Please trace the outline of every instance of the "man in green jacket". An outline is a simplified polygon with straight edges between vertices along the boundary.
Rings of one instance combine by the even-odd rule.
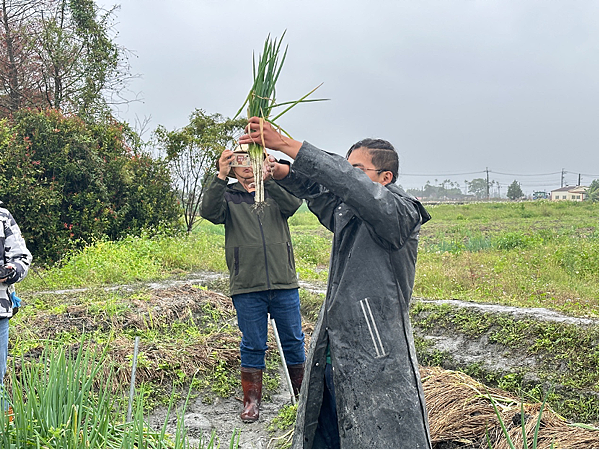
[[[240,346],[241,360],[241,377],[244,396],[244,407],[240,417],[245,423],[258,420],[262,389],[262,374],[265,367],[265,352],[267,348],[268,314],[275,320],[295,394],[299,393],[304,371],[304,334],[301,326],[300,305],[297,279],[290,233],[287,220],[300,206],[302,201],[290,194],[270,179],[265,180],[265,206],[259,209],[254,208],[254,176],[251,167],[230,167],[235,155],[231,150],[224,150],[218,161],[218,172],[204,193],[200,209],[200,215],[214,224],[225,224],[225,236],[226,259],[230,274],[230,294],[233,300],[242,337]],[[237,178],[237,182],[227,184],[227,177]]]

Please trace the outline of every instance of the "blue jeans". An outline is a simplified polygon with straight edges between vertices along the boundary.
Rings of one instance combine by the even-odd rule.
[[[9,326],[9,319],[3,317],[0,321],[0,410],[7,410],[9,405],[8,400],[4,402],[4,389],[3,382],[6,371],[7,366],[8,348]]]
[[[296,365],[304,363],[305,359],[304,342],[304,334],[301,326],[300,303],[298,289],[282,289],[278,290],[270,290],[234,295],[232,297],[237,315],[238,326],[243,335],[240,346],[241,360],[241,366],[247,368],[265,369],[265,353],[267,349],[268,313],[275,321],[287,365]]]

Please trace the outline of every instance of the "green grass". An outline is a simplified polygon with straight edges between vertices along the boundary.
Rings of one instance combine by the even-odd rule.
[[[576,217],[598,217],[598,204],[589,202],[555,202],[543,200],[529,202],[484,202],[459,205],[451,204],[439,204],[426,206],[436,222],[475,221],[479,220],[488,221],[493,221],[511,219],[523,219],[538,218],[575,220]]]
[[[541,424],[544,408],[548,397],[548,393],[542,403],[536,423],[531,445],[528,444],[528,437],[525,426],[526,420],[524,409],[524,403],[521,401],[521,412],[520,416],[521,428],[521,438],[523,442],[523,446],[526,450],[528,448],[537,449],[538,433]],[[510,425],[505,424],[501,414],[492,395],[488,392],[487,394],[493,406],[496,415],[502,428],[503,434],[508,443],[509,447],[513,449],[517,448],[513,442],[507,429]],[[493,448],[493,446],[489,436],[486,431],[487,441],[489,448]]]
[[[182,415],[178,417],[177,432],[175,436],[165,434],[166,422],[161,431],[152,431],[144,419],[142,404],[143,392],[138,395],[132,410],[132,420],[128,422],[124,409],[120,409],[110,386],[114,375],[112,370],[105,376],[106,353],[92,350],[81,345],[78,352],[73,355],[62,349],[54,350],[47,346],[38,360],[22,360],[18,370],[13,367],[11,371],[11,403],[14,413],[14,419],[11,423],[0,413],[0,447],[8,448],[189,448],[184,432]]]
[[[175,236],[160,235],[135,237],[131,236],[119,241],[99,240],[80,251],[69,254],[60,264],[46,270],[33,269],[31,274],[20,285],[20,290],[38,290],[89,287],[164,279],[178,276],[196,270],[205,270],[223,272],[227,270],[224,258],[224,237],[214,225],[203,222],[202,230],[191,235],[183,234]]]
[[[598,316],[598,206],[586,203],[537,201],[517,203],[482,203],[463,205],[437,205],[428,207],[433,219],[422,227],[414,291],[416,297],[435,299],[460,299],[527,307],[546,307],[577,316]],[[99,286],[180,277],[190,272],[203,270],[226,272],[223,226],[202,221],[194,233],[171,236],[161,234],[127,238],[118,242],[98,241],[81,251],[69,255],[62,263],[44,271],[35,270],[18,286],[18,291],[37,291],[47,289]],[[301,279],[323,282],[327,280],[332,234],[321,225],[304,204],[289,221],[298,272]]]
[[[434,219],[422,227],[414,296],[438,300],[451,298],[526,307],[546,307],[577,316],[598,316],[598,210],[596,205],[573,203],[530,202],[514,204],[440,205],[428,207]]]
[[[139,237],[131,236],[119,241],[99,240],[79,251],[71,253],[60,263],[48,269],[44,270],[34,267],[30,274],[19,286],[19,290],[28,291],[90,287],[165,279],[181,276],[194,271],[203,271],[226,272],[224,245],[224,227],[203,220],[193,233],[170,236],[162,234],[150,236],[146,234]],[[331,242],[330,233],[323,229],[311,213],[306,210],[289,220],[300,222],[297,228],[304,231],[295,232],[295,226],[291,225],[296,265],[301,278],[313,280],[326,281]]]
[[[293,405],[286,405],[280,409],[277,416],[270,422],[268,429],[273,437],[271,438],[275,443],[275,448],[290,448],[292,441],[292,434],[296,420],[297,408],[297,404]]]

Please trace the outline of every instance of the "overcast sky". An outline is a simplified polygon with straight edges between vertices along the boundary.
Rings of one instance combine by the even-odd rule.
[[[131,123],[150,117],[149,130],[161,125],[170,130],[184,127],[195,108],[232,117],[246,98],[252,82],[252,52],[260,53],[267,34],[278,37],[287,29],[284,41],[290,47],[277,90],[278,101],[295,100],[323,82],[314,96],[331,100],[299,105],[278,121],[295,139],[308,141],[326,150],[342,154],[355,142],[368,136],[390,140],[400,153],[401,173],[399,182],[405,189],[448,179],[461,183],[484,176],[488,167],[491,179],[501,182],[503,194],[514,179],[520,181],[525,194],[560,187],[562,169],[565,184],[588,184],[599,173],[599,9],[597,0],[437,0],[332,0],[256,0],[252,2],[227,0],[122,0],[115,16],[116,41],[136,54],[130,60],[132,72],[141,75],[129,85],[143,100],[121,109],[120,118]],[[115,4],[104,0],[97,2],[103,6]]]

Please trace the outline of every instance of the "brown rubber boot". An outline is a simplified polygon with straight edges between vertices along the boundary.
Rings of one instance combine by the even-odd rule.
[[[9,406],[8,410],[5,411],[5,415],[8,419],[9,423],[13,422],[14,418],[14,414],[12,406]]]
[[[304,364],[299,364],[297,365],[288,365],[287,368],[291,381],[294,394],[298,399],[299,395],[303,379],[304,371]]]
[[[240,416],[242,420],[247,423],[256,422],[259,418],[259,409],[261,401],[262,391],[262,379],[263,371],[260,369],[241,367],[241,379],[244,396],[243,400],[244,408]]]

